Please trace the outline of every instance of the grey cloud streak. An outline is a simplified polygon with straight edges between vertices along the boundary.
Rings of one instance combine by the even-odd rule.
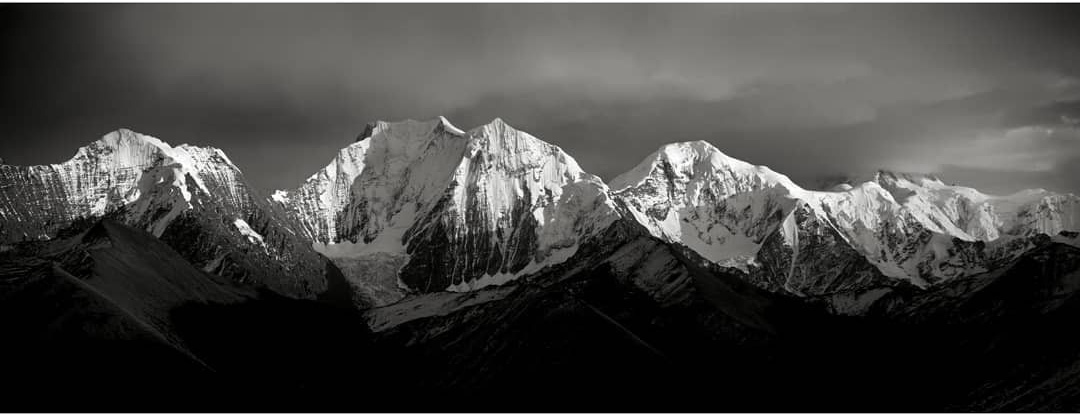
[[[969,5],[454,5],[450,4],[250,5],[158,5],[5,6],[0,53],[7,64],[0,82],[0,131],[5,136],[0,153],[9,163],[46,163],[62,160],[87,141],[115,127],[129,127],[173,142],[221,146],[258,186],[268,189],[294,187],[357,135],[368,121],[446,116],[465,129],[498,117],[566,149],[587,169],[608,179],[628,169],[664,142],[706,139],[733,156],[772,167],[806,184],[825,176],[864,173],[879,168],[928,171],[999,193],[1033,186],[1080,192],[1074,162],[1080,158],[1076,120],[1080,118],[1080,52],[1070,6]]]

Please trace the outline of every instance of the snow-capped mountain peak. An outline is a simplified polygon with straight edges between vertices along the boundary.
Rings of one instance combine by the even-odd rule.
[[[296,215],[316,242],[316,248],[336,261],[359,285],[371,284],[360,269],[389,268],[401,280],[380,283],[381,290],[395,292],[398,286],[413,291],[464,290],[505,282],[570,256],[581,238],[616,215],[602,180],[581,170],[576,161],[557,147],[516,129],[499,119],[464,132],[442,117],[426,121],[376,122],[364,134],[368,136],[342,150],[336,159],[297,190],[276,196]],[[400,296],[388,292],[388,300]],[[581,221],[586,216],[596,221]]]
[[[565,151],[499,119],[465,131],[441,118],[369,123],[363,134],[295,190],[274,192],[269,198],[253,195],[235,164],[218,148],[177,145],[121,128],[78,150],[71,160],[59,164],[27,167],[0,165],[0,175],[7,185],[0,193],[0,235],[5,243],[48,238],[81,218],[112,216],[178,245],[195,265],[215,273],[246,277],[251,270],[268,277],[323,269],[316,250],[330,258],[359,290],[382,304],[399,299],[407,292],[464,291],[505,283],[565,262],[620,217],[636,220],[655,237],[690,248],[712,263],[739,270],[760,286],[802,295],[827,295],[881,284],[882,279],[924,285],[990,270],[1031,248],[1038,235],[1080,230],[1080,198],[1038,189],[1000,196],[945,182],[931,175],[879,171],[865,181],[851,181],[827,191],[806,190],[781,173],[731,157],[707,141],[673,143],[662,147],[608,185],[586,171]],[[286,292],[310,295],[327,282],[309,279],[295,282],[270,279],[265,281]]]
[[[0,176],[5,186],[0,188],[0,242],[6,243],[53,238],[60,231],[79,224],[83,220],[110,218],[147,231],[171,245],[193,264],[209,272],[242,280],[256,281],[289,296],[312,297],[327,286],[323,280],[326,264],[307,244],[299,245],[292,229],[273,213],[262,198],[254,194],[235,165],[220,149],[187,145],[172,146],[161,139],[120,128],[79,149],[71,159],[63,163],[35,166],[0,165]]]
[[[713,262],[745,270],[752,261],[765,238],[805,192],[788,178],[763,166],[756,166],[726,155],[708,142],[698,141],[668,144],[662,147],[629,172],[611,181],[613,195],[623,201],[631,215],[659,238],[684,244]]]
[[[4,205],[1,211],[9,224],[4,227],[4,241],[48,238],[77,218],[98,217],[134,202],[160,183],[166,182],[177,187],[185,202],[190,199],[187,190],[188,170],[195,165],[193,148],[174,148],[159,139],[120,128],[79,149],[70,160],[58,164],[31,166],[3,166],[4,181],[14,186],[5,188]],[[49,218],[49,224],[38,224],[35,218]],[[143,179],[145,172],[157,177],[152,180]],[[158,231],[162,225],[150,225],[153,230]],[[167,222],[167,216],[157,222]],[[43,186],[55,186],[59,188],[50,189]],[[200,181],[195,183],[199,186],[205,188]]]
[[[685,245],[715,263],[753,273],[770,268],[762,263],[762,248],[773,233],[789,250],[787,254],[770,253],[769,258],[799,258],[798,245],[804,250],[817,250],[805,245],[810,241],[839,241],[864,257],[884,275],[922,285],[960,275],[986,270],[987,265],[1013,257],[1027,246],[1016,239],[1039,233],[1054,235],[1061,231],[1079,229],[1080,206],[1075,196],[1032,190],[1006,196],[986,195],[972,188],[947,184],[932,175],[908,174],[880,171],[867,181],[821,191],[804,190],[783,174],[727,156],[708,142],[698,141],[665,145],[631,170],[610,181],[614,197],[624,202],[630,214],[659,238]],[[832,287],[848,287],[821,282],[792,284],[790,271],[770,280],[794,293],[822,293]],[[967,242],[995,243],[987,250],[974,256]],[[795,270],[795,262],[777,270]]]
[[[669,181],[677,184],[682,182],[693,183],[714,182],[721,187],[717,190],[724,194],[732,194],[758,188],[779,186],[797,193],[803,190],[786,176],[773,171],[766,166],[754,165],[727,155],[707,141],[693,141],[667,144],[649,156],[641,163],[631,170],[617,177],[610,182],[611,190],[620,191],[645,184],[650,181]]]

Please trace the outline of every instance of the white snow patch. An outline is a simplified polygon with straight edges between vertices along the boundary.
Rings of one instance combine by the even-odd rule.
[[[235,227],[246,237],[253,243],[255,243],[265,247],[265,243],[263,237],[252,229],[244,219],[237,218],[234,222]]]
[[[272,194],[271,199],[279,203],[287,205],[290,200],[286,191],[278,190]]]

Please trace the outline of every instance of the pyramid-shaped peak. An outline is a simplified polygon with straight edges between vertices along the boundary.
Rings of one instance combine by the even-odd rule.
[[[712,178],[745,177],[759,177],[762,183],[779,184],[789,189],[796,190],[801,189],[784,175],[775,172],[763,165],[755,165],[727,155],[709,142],[702,140],[671,143],[662,146],[632,169],[613,179],[608,185],[615,191],[640,185],[649,177],[679,178],[684,181]]]
[[[510,132],[517,132],[519,131],[512,126],[505,122],[502,118],[497,117],[485,124],[475,127],[468,132],[472,135],[490,134],[507,131]]]
[[[562,159],[573,159],[559,147],[534,136],[528,132],[516,129],[508,124],[502,118],[496,118],[487,124],[471,129],[468,133],[471,148],[485,148],[489,151],[496,152],[523,152],[523,156],[543,154],[555,155]]]
[[[107,134],[83,147],[79,148],[74,157],[75,158],[95,156],[99,157],[104,154],[122,154],[130,157],[141,158],[152,153],[159,153],[168,152],[173,149],[169,144],[155,137],[143,134],[124,128],[120,128]]]

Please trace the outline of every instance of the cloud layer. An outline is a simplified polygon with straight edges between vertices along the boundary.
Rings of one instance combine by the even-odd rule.
[[[706,139],[734,157],[770,166],[809,186],[829,176],[864,174],[878,168],[938,173],[944,178],[1003,193],[1033,186],[1080,192],[1076,163],[1080,158],[1080,29],[1069,19],[1071,6],[961,5],[622,5],[490,4],[156,5],[70,5],[4,6],[0,12],[0,56],[7,65],[0,69],[1,157],[18,164],[59,162],[76,148],[109,130],[124,126],[174,142],[221,146],[258,186],[268,189],[295,186],[359,133],[367,121],[446,116],[465,129],[498,117],[566,149],[587,169],[608,179],[627,170],[664,142]]]

